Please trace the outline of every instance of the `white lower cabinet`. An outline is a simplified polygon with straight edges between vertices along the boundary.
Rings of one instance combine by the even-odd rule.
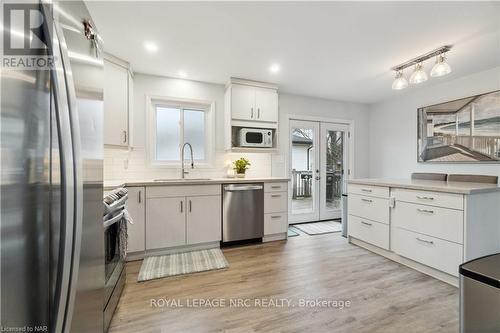
[[[148,187],[146,203],[146,250],[156,250],[182,246],[216,242],[221,241],[221,201],[220,186],[208,185],[188,185],[184,186],[162,186]]]
[[[146,250],[156,249],[186,245],[186,234],[185,197],[170,197],[168,198],[147,198],[146,209],[147,222],[146,229]]]
[[[186,198],[187,208],[186,231],[187,229],[187,244],[195,244],[219,241],[221,240],[221,211],[219,207],[221,207],[221,196],[195,196]]]
[[[392,249],[395,253],[423,264],[458,277],[458,267],[463,262],[462,258],[463,246],[459,244],[437,238],[406,230],[397,227],[393,229]]]
[[[350,215],[349,218],[349,232],[351,236],[384,249],[389,250],[389,225]]]
[[[126,207],[133,221],[133,224],[128,224],[127,228],[128,238],[128,253],[144,252],[146,247],[145,246],[145,187],[128,187],[128,199],[126,203]]]
[[[288,228],[288,182],[283,182],[279,183],[264,183],[264,236],[270,236],[273,238],[268,238],[264,237],[264,241],[272,240],[285,239]]]

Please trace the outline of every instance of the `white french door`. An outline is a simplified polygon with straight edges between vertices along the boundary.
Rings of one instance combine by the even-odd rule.
[[[318,181],[320,177],[319,152],[319,147],[320,127],[318,122],[290,120],[290,174],[292,178],[292,183],[291,214],[289,217],[289,223],[295,223],[319,220],[319,185]]]
[[[320,125],[320,205],[319,209],[320,213],[320,220],[333,219],[342,218],[341,204],[342,194],[346,188],[346,182],[349,157],[348,159],[349,146],[348,148],[349,136],[349,125],[323,122]]]
[[[349,138],[349,125],[335,123],[314,121],[290,120],[290,159],[289,163],[292,182],[290,213],[289,220],[291,224],[297,223],[341,218],[341,196],[346,187],[346,176],[348,168]]]

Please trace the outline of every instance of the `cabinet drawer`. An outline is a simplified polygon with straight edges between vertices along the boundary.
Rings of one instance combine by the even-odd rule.
[[[287,192],[288,190],[288,183],[286,182],[274,182],[272,183],[264,183],[264,192]]]
[[[436,269],[443,271],[454,276],[458,276],[458,268],[462,261],[463,246],[455,243],[428,236],[395,227],[393,229],[392,248],[395,253]]]
[[[287,213],[273,213],[269,214],[265,214],[264,219],[264,234],[269,235],[281,233],[286,233],[288,228],[288,221],[287,217],[288,217]]]
[[[459,194],[437,192],[427,191],[423,191],[403,189],[393,189],[391,194],[398,201],[402,201],[415,203],[434,206],[463,210],[463,195]]]
[[[392,212],[392,222],[394,226],[450,241],[463,244],[463,211],[445,208],[434,207],[403,202],[398,202]]]
[[[285,192],[279,192],[275,193],[264,193],[264,213],[276,213],[287,212],[288,210],[287,204],[288,202],[287,193]]]
[[[389,204],[388,199],[385,199],[354,194],[349,194],[348,199],[348,214],[368,219],[382,223],[389,224]]]
[[[363,195],[387,198],[389,197],[389,188],[387,187],[375,186],[366,185],[354,184],[349,184],[348,187],[348,193],[358,194]]]
[[[360,218],[355,216],[349,215],[349,219],[348,224],[349,235],[356,238],[384,249],[389,250],[389,227],[388,225]]]
[[[146,197],[149,198],[173,197],[186,196],[192,196],[215,195],[221,195],[221,185],[173,185],[171,186],[148,186],[146,192]]]

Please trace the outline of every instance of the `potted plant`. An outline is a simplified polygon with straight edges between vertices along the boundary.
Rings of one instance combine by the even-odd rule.
[[[244,178],[245,177],[245,173],[249,166],[251,165],[248,159],[241,157],[241,158],[233,162],[234,168],[234,169],[236,172],[236,177],[240,178]]]

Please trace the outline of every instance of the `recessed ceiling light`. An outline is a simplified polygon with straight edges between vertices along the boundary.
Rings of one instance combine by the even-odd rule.
[[[272,64],[269,69],[271,73],[276,73],[280,71],[280,68],[279,64]]]
[[[186,72],[181,70],[181,71],[178,72],[178,76],[181,78],[185,78],[187,77],[187,73]]]
[[[145,49],[149,52],[153,53],[158,51],[158,46],[154,43],[150,41],[145,41],[144,44]]]

